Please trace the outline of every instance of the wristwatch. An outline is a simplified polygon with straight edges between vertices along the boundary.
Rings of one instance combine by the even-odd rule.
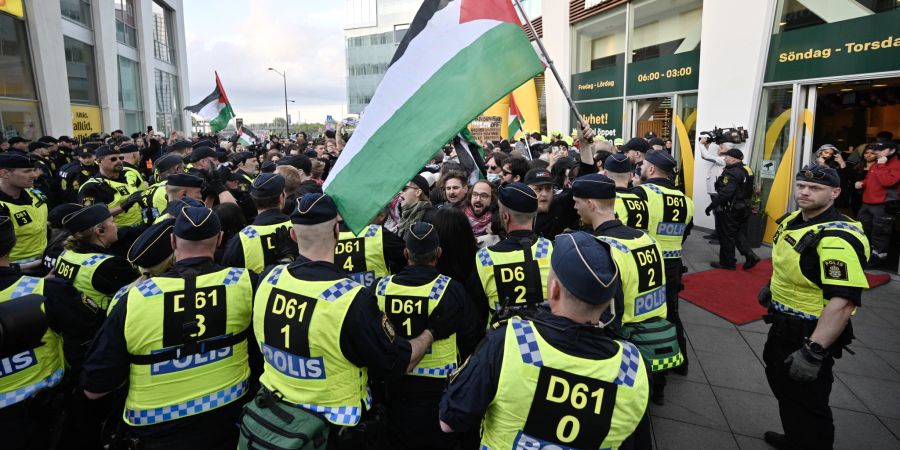
[[[807,348],[811,352],[817,354],[823,355],[827,354],[827,349],[823,347],[818,343],[812,340],[808,337],[803,338],[803,343]]]

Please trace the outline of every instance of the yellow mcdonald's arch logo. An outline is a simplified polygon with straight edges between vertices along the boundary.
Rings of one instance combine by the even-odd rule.
[[[0,0],[0,11],[5,12],[18,17],[24,17],[23,0]]]
[[[796,150],[796,136],[791,136],[778,165],[764,210],[766,217],[766,226],[763,240],[771,243],[778,226],[775,221],[783,215],[786,211],[792,189],[792,182],[795,171],[794,166],[794,158]],[[777,141],[784,129],[789,124],[792,109],[787,109],[775,119],[766,131],[764,151],[764,159],[769,160]],[[803,126],[807,130],[811,130],[814,118],[811,110],[805,108],[802,113]]]

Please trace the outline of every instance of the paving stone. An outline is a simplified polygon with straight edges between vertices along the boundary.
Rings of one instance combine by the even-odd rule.
[[[771,394],[762,394],[720,387],[712,388],[730,426],[733,433],[754,437],[762,437],[765,431],[776,430],[782,430],[778,411],[777,402]]]
[[[685,325],[685,329],[690,338],[695,351],[704,351],[735,356],[745,356],[752,357],[753,353],[747,343],[737,330],[733,327],[729,329],[718,327],[699,324],[694,324],[690,325]]]
[[[740,435],[736,434],[734,436],[741,450],[773,450],[762,438],[758,438]]]
[[[673,379],[680,379],[704,383],[708,384],[708,382],[705,374],[695,352],[689,335],[687,337],[687,353],[689,364],[689,370],[687,375],[683,376],[672,373],[669,376]]]
[[[896,371],[900,372],[900,352],[889,351],[885,350],[879,350],[877,349],[873,351],[880,357]]]
[[[832,408],[835,426],[835,449],[879,449],[900,448],[900,440],[889,431],[876,416],[837,408]]]
[[[856,327],[855,325],[853,330],[857,340],[862,342],[865,347],[890,351],[894,351],[900,347],[900,333],[896,327],[876,327],[872,326],[866,327]],[[850,347],[854,348],[855,342]]]
[[[720,450],[739,449],[733,435],[729,432],[714,429],[677,421],[661,418],[653,418],[654,429],[656,433],[656,445],[659,450]]]
[[[742,331],[741,335],[745,340],[760,362],[763,363],[763,352],[766,340],[767,340],[767,334]]]
[[[658,406],[651,403],[651,414],[655,417],[666,418],[725,431],[730,431],[724,416],[721,411],[712,390],[708,384],[685,381],[676,376],[668,375],[668,383],[665,390],[665,406]]]
[[[892,434],[895,438],[900,439],[900,419],[889,418],[883,417],[878,417],[879,419]]]
[[[762,319],[743,325],[737,326],[738,330],[745,331],[767,334],[771,325],[765,323]]]
[[[679,314],[686,330],[690,329],[692,325],[699,325],[715,327],[733,330],[735,325],[685,300],[680,299]]]
[[[884,379],[891,381],[900,381],[900,374],[871,348],[854,348],[855,355],[844,352],[843,357],[835,361],[834,372],[856,375],[861,375]]]
[[[832,391],[829,400],[830,406],[834,408],[841,408],[854,411],[866,413],[871,413],[868,407],[855,395],[852,392],[840,378],[835,377],[832,387]]]
[[[697,354],[704,368],[705,373],[711,385],[770,395],[771,391],[767,382],[763,365],[748,350],[748,354],[737,356],[706,352],[698,350]]]
[[[900,382],[886,380],[858,375],[850,375],[838,373],[836,375],[863,404],[873,413],[880,416],[900,419]]]

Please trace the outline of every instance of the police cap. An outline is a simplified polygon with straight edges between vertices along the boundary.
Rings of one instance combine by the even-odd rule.
[[[38,141],[41,142],[48,144],[56,144],[60,141],[52,136],[51,136],[46,135],[39,138]]]
[[[119,151],[123,154],[137,152],[140,150],[138,146],[135,145],[130,143],[127,143],[120,146],[119,147]]]
[[[609,155],[603,163],[603,167],[606,172],[617,173],[630,173],[633,171],[634,167],[627,155],[619,153]]]
[[[648,152],[651,148],[650,144],[646,140],[636,137],[628,141],[624,146],[624,151],[633,150],[638,151],[642,153]]]
[[[27,143],[31,141],[18,136],[8,138],[7,142],[11,145],[10,146],[20,143]]]
[[[47,143],[39,141],[34,141],[28,144],[28,152],[32,152],[38,149],[45,149],[50,147]]]
[[[538,168],[534,168],[529,170],[526,174],[524,180],[524,184],[529,186],[534,185],[539,185],[552,184],[552,177],[549,171],[545,169]]]
[[[106,145],[102,145],[95,149],[95,154],[97,158],[101,158],[112,155],[116,155],[120,154],[119,150],[112,146]]]
[[[730,156],[737,159],[743,160],[744,156],[741,150],[740,150],[736,148],[731,148],[731,149],[726,150],[725,155]]]
[[[155,163],[155,168],[157,172],[164,172],[170,170],[178,165],[184,163],[183,157],[178,154],[169,153],[157,159]]]
[[[88,148],[95,152],[97,149],[103,145],[105,145],[100,142],[85,142],[84,147]]]
[[[260,172],[263,173],[272,173],[274,172],[276,168],[276,164],[274,162],[270,161],[264,161],[260,166]]]
[[[674,173],[677,166],[677,163],[671,155],[665,150],[652,150],[647,152],[644,158],[645,161],[648,162],[657,168],[668,173]]]
[[[615,199],[615,182],[608,177],[598,173],[593,173],[578,177],[572,182],[572,191],[574,197],[592,199]]]
[[[840,187],[840,178],[835,169],[827,166],[816,164],[811,164],[803,167],[796,175],[796,181],[801,181],[821,184],[832,187]]]
[[[79,146],[81,147],[77,147],[74,151],[74,155],[78,157],[85,157],[94,156],[96,151],[92,148],[87,146]]]
[[[182,210],[187,207],[201,207],[205,206],[203,202],[190,197],[183,197],[179,199],[168,202],[165,212],[174,218],[181,214]]]
[[[218,158],[219,154],[211,147],[195,147],[191,154],[188,157],[190,162],[195,163],[203,159],[210,157],[214,158]]]
[[[166,178],[166,184],[169,186],[182,187],[199,188],[203,187],[204,180],[197,176],[186,173],[173,173]]]
[[[0,168],[6,169],[33,168],[35,165],[35,160],[23,153],[16,151],[8,151],[6,152],[0,153]]]
[[[208,147],[212,148],[216,146],[209,140],[207,139],[202,139],[193,144],[193,146],[195,149],[203,147]]]
[[[408,232],[405,237],[406,248],[412,253],[419,255],[426,254],[435,250],[440,246],[440,241],[438,233],[432,224],[425,222],[416,222],[409,226]]]
[[[191,241],[200,241],[208,239],[218,235],[221,230],[221,225],[218,216],[210,209],[204,206],[196,207],[183,207],[181,214],[176,217],[173,232],[176,237]]]
[[[139,267],[148,268],[157,266],[173,254],[170,237],[173,233],[174,225],[176,221],[171,217],[150,226],[137,238],[129,249],[127,255],[127,260],[132,264]]]
[[[649,140],[648,143],[651,147],[656,146],[665,146],[665,142],[660,138],[656,137]]]
[[[498,195],[499,202],[506,207],[515,211],[523,213],[533,213],[537,211],[538,203],[537,196],[533,190],[525,184],[518,182],[514,182],[500,188]]]
[[[252,197],[261,198],[267,198],[276,197],[284,192],[285,180],[282,175],[273,173],[263,173],[256,177],[251,184],[251,189],[250,193]]]
[[[173,151],[187,149],[192,147],[192,143],[187,140],[178,140],[167,147],[168,151]]]
[[[48,214],[47,220],[51,227],[56,228],[62,228],[63,219],[70,214],[81,209],[84,206],[76,203],[64,203],[59,205],[58,205],[51,209]]]
[[[326,222],[333,219],[337,216],[337,208],[332,199],[327,195],[320,193],[308,193],[297,199],[296,207],[290,217],[293,224],[304,225],[314,225]]]
[[[75,233],[83,231],[102,223],[111,216],[107,205],[103,204],[96,204],[83,207],[65,216],[62,220],[62,225],[71,232]]]
[[[561,234],[554,239],[554,248],[551,258],[551,266],[556,276],[565,288],[578,299],[590,304],[599,305],[611,300],[616,294],[620,286],[620,281],[618,269],[612,259],[608,245],[587,233],[580,231],[571,233]]]
[[[63,142],[70,143],[75,143],[75,141],[70,137],[66,135],[62,135],[57,139],[57,143]]]
[[[230,156],[229,160],[235,164],[243,163],[248,159],[254,158],[254,153],[247,151],[242,151],[233,154]]]

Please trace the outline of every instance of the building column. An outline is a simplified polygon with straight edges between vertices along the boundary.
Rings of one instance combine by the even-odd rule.
[[[717,0],[703,2],[700,59],[699,64],[697,133],[710,130],[715,126],[722,127],[743,126],[751,133],[747,142],[738,146],[744,154],[746,163],[750,161],[756,119],[761,93],[776,0],[748,2],[744,0]],[[713,163],[701,159],[699,148],[695,148],[694,193],[695,211],[700,212],[694,216],[695,224],[707,228],[714,228],[714,218],[702,213],[711,201],[705,189],[707,172]],[[740,32],[723,31],[723,21],[740,17]]]
[[[56,136],[65,135],[72,136],[72,119],[65,58],[65,50],[62,32],[62,17],[59,2],[50,2],[53,6],[45,4],[46,0],[25,0],[26,23],[31,51],[31,58],[40,107],[44,134]]]
[[[543,36],[542,41],[549,54],[567,89],[571,86],[571,38],[572,34],[569,22],[569,6],[567,1],[561,6],[559,2],[543,1],[542,6],[542,16]],[[570,124],[571,116],[568,103],[554,76],[549,69],[545,71],[546,123],[548,134],[555,130],[562,131],[564,135],[568,135],[571,130]]]
[[[141,78],[142,106],[145,124],[152,126],[156,129],[156,91],[154,65],[155,60],[153,46],[154,21],[152,11],[152,0],[135,0],[135,22],[137,26],[137,46],[139,58]]]
[[[98,98],[101,111],[103,130],[109,132],[121,128],[120,119],[118,70],[118,46],[116,34],[115,6],[113,0],[94,0],[92,4],[94,23],[95,59],[98,89]]]
[[[183,2],[180,0],[174,0],[169,2],[175,13],[175,23],[174,38],[176,49],[178,84],[179,93],[181,100],[182,131],[184,131],[186,136],[191,136],[192,130],[191,114],[183,109],[190,104],[190,96],[188,78],[188,68],[186,50],[186,36],[183,9]]]

